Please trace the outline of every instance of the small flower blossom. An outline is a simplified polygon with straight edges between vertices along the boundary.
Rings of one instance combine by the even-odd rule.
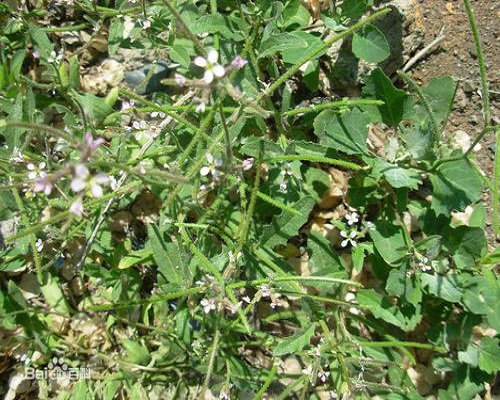
[[[53,185],[49,177],[49,176],[44,174],[44,175],[37,179],[34,184],[34,191],[37,192],[44,192],[45,195],[48,196],[52,193]]]
[[[346,214],[346,219],[349,226],[353,225],[359,222],[359,214],[355,213],[357,212],[354,212]]]
[[[348,233],[347,232],[343,230],[340,232],[340,236],[344,238],[341,243],[341,247],[346,247],[349,243],[353,246],[351,247],[356,247],[358,243],[354,240],[357,236],[358,231],[355,228]]]
[[[232,61],[230,65],[232,68],[236,69],[240,69],[244,67],[248,62],[248,61],[244,59],[239,55],[237,55]]]
[[[10,162],[15,163],[22,163],[25,161],[23,155],[18,147],[14,147],[14,149],[12,155],[9,160]]]
[[[46,173],[42,170],[44,170],[46,166],[46,162],[42,162],[37,165],[36,167],[33,163],[29,163],[26,168],[30,171],[28,174],[28,178],[32,180],[46,176]]]
[[[42,240],[41,239],[37,239],[36,244],[35,242],[35,246],[38,252],[41,252],[43,250],[44,244]]]
[[[213,299],[202,299],[200,303],[202,305],[204,313],[207,314],[211,313],[210,312],[215,310],[216,308],[215,300]]]
[[[251,169],[254,163],[255,159],[252,157],[250,158],[248,158],[243,161],[243,165],[242,167],[244,171],[247,171]]]
[[[74,177],[71,183],[71,188],[75,193],[79,193],[88,188],[94,198],[102,197],[103,193],[102,185],[109,184],[109,177],[105,174],[99,173],[92,177],[89,171],[86,166],[82,164],[78,164],[74,170]]]
[[[200,67],[205,69],[203,79],[208,85],[214,81],[215,77],[219,78],[223,77],[225,73],[225,69],[218,63],[219,53],[214,49],[210,49],[207,54],[207,58],[206,59],[198,55],[194,60],[194,64]]]
[[[241,299],[248,304],[252,303],[251,302],[251,300],[249,296],[245,296]]]
[[[317,375],[319,379],[322,383],[326,383],[330,375],[330,372],[328,371],[319,370],[317,374]]]
[[[229,305],[229,309],[231,313],[232,314],[236,314],[238,310],[239,309],[240,309],[243,303],[242,302],[242,301],[237,302],[239,303],[233,304],[232,303]]]
[[[368,220],[365,224],[367,229],[370,230],[374,230],[375,228],[375,224],[373,222],[369,221]]]
[[[196,97],[193,100],[196,105],[195,110],[195,112],[200,113],[206,112],[205,111],[206,107],[206,103],[203,99]]]
[[[152,114],[150,114],[152,118],[156,118],[158,117],[162,119],[164,119],[166,116],[166,114],[162,112],[154,111],[152,112],[150,113]]]
[[[32,52],[32,57],[35,59],[40,59],[40,52],[36,50]]]
[[[417,259],[418,265],[422,272],[427,272],[432,271],[432,266],[430,265],[429,260],[427,257],[423,256],[417,256]]]
[[[121,107],[121,111],[125,111],[130,109],[134,107],[135,103],[135,100],[131,99],[130,101],[123,101]]]
[[[61,50],[57,54],[55,51],[52,51],[47,59],[48,64],[49,63],[54,63],[59,64],[62,60],[64,56]]]
[[[71,213],[77,216],[82,217],[84,209],[83,208],[83,204],[82,199],[83,198],[79,197],[70,205],[69,210]]]
[[[312,384],[312,377],[313,369],[312,365],[308,365],[306,368],[302,369],[302,374],[308,376],[309,378],[309,380]]]
[[[200,170],[200,175],[202,176],[206,176],[210,173],[212,175],[213,179],[217,180],[220,176],[221,172],[220,173],[219,169],[222,165],[222,160],[218,159],[214,159],[214,158],[211,154],[207,154],[206,157],[208,162],[208,166],[203,166]]]
[[[271,295],[271,287],[270,289],[269,285],[262,285],[258,288],[260,289],[262,293],[262,297],[265,298],[270,297]]]
[[[174,77],[174,79],[176,83],[179,87],[183,87],[186,83],[186,79],[183,75],[176,73]]]
[[[101,138],[94,139],[91,132],[87,132],[84,137],[84,140],[91,153],[93,153],[100,146],[105,143],[105,139]]]
[[[131,39],[131,41],[133,40],[130,35],[135,26],[135,20],[134,20],[129,16],[125,16],[124,19],[124,27],[122,35],[123,40],[124,39]]]

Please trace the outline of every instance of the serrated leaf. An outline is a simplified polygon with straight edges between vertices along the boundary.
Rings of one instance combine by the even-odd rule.
[[[370,235],[373,240],[375,248],[385,262],[393,267],[399,267],[407,263],[408,257],[408,246],[406,242],[403,230],[400,226],[397,226],[385,221],[380,221],[375,224],[376,228],[370,231]]]
[[[243,36],[239,33],[233,32],[230,28],[227,18],[220,14],[213,15],[203,15],[197,19],[195,21],[190,27],[192,33],[197,34],[204,34],[208,33],[212,34],[217,33],[221,34],[222,36],[232,40],[237,41],[243,40]]]
[[[291,206],[302,214],[298,215],[283,211],[281,215],[274,217],[272,222],[263,232],[260,244],[264,247],[274,248],[277,245],[284,245],[289,238],[297,234],[299,229],[308,221],[309,214],[314,206],[315,202],[314,198],[310,196],[306,196]]]
[[[320,139],[320,143],[324,145],[333,147],[348,154],[364,154],[367,152],[366,147],[366,142],[368,134],[368,125],[370,122],[370,117],[357,109],[351,111],[340,115],[331,111],[323,111],[314,119],[314,133]]]
[[[462,296],[462,292],[454,275],[450,275],[428,274],[426,273],[421,275],[421,281],[423,287],[427,287],[429,292],[433,295],[444,300],[454,303],[459,302]]]
[[[305,330],[300,331],[294,335],[288,338],[282,340],[276,347],[273,352],[274,355],[278,357],[283,355],[290,354],[295,354],[299,352],[305,348],[309,343],[314,333],[315,329],[315,325],[313,323],[310,327]]]
[[[115,54],[123,40],[124,23],[122,19],[118,18],[112,18],[109,29],[108,46],[108,51],[110,55]]]
[[[146,247],[146,248],[139,250],[131,252],[120,259],[118,265],[118,269],[126,269],[139,264],[147,262],[153,255],[153,254],[150,248]]]
[[[462,211],[469,205],[480,199],[482,192],[482,179],[476,170],[472,167],[468,161],[464,159],[460,160],[445,162],[438,166],[436,173],[430,175],[430,179],[433,187],[433,194],[431,208],[438,214],[450,215],[451,211]]]
[[[282,155],[283,151],[281,147],[275,143],[264,139],[255,137],[250,137],[246,142],[239,150],[240,153],[246,155],[256,158],[258,158],[261,152],[264,156],[264,158],[273,158],[271,157]]]
[[[487,243],[483,228],[473,228],[465,226],[458,226],[460,227],[447,229],[447,245],[455,263],[457,268],[461,269],[465,269],[473,267],[487,249]]]
[[[47,35],[42,28],[31,24],[29,24],[28,29],[33,45],[34,49],[38,51],[43,59],[47,59],[51,52],[54,51],[54,45],[49,39]]]
[[[312,275],[327,276],[331,274],[337,274],[334,276],[341,278],[347,278],[346,267],[342,259],[331,246],[329,241],[322,235],[318,232],[312,231],[308,233],[308,245],[307,247],[309,255],[309,269]]]
[[[383,61],[389,57],[390,53],[390,49],[389,44],[383,33],[373,25],[367,25],[353,35],[352,46],[353,53],[359,58],[371,63],[378,63]]]

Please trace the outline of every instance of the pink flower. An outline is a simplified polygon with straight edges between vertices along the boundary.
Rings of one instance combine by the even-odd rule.
[[[89,149],[91,153],[95,151],[98,147],[104,143],[105,143],[105,139],[101,138],[94,139],[91,132],[87,132],[84,137],[85,142]]]
[[[83,214],[84,209],[83,208],[83,204],[82,199],[80,196],[70,205],[69,210],[70,212],[77,216],[81,217]]]
[[[50,195],[53,188],[53,185],[49,178],[49,176],[45,174],[35,181],[34,186],[34,191],[37,192],[44,192],[45,195]]]
[[[240,69],[244,67],[248,62],[248,61],[244,59],[239,55],[237,55],[232,61],[230,65],[231,65],[232,68],[236,69]]]

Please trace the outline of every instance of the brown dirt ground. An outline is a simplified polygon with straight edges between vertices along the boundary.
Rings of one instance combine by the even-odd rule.
[[[453,112],[449,120],[448,135],[459,129],[466,132],[473,138],[477,137],[483,127],[482,114],[482,101],[478,91],[481,87],[477,55],[466,13],[462,0],[447,1],[441,0],[419,0],[419,4],[422,9],[423,21],[425,28],[425,44],[429,43],[439,35],[440,30],[444,27],[445,40],[431,53],[412,68],[410,72],[416,81],[424,84],[428,82],[430,78],[443,75],[450,75],[458,78],[460,82]],[[500,2],[493,0],[470,0],[483,47],[490,86],[490,94],[492,113],[495,123],[499,123],[500,71],[500,41],[498,27],[498,22],[500,18]],[[495,147],[494,133],[489,133],[481,142],[482,149],[476,153],[476,158],[480,167],[489,178],[493,178]],[[491,196],[489,191],[485,191],[483,199],[488,210],[487,229],[490,246],[495,247],[494,236],[491,227]]]

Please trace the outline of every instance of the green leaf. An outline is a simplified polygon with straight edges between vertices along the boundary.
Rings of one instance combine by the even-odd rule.
[[[393,267],[399,267],[405,265],[408,259],[408,246],[406,242],[403,230],[400,226],[397,226],[385,221],[380,221],[375,224],[376,228],[370,231],[370,235],[373,240],[375,248],[386,263]]]
[[[375,97],[376,99],[384,101],[383,105],[377,106],[380,112],[384,123],[390,126],[397,126],[401,121],[403,117],[404,107],[405,102],[408,96],[406,92],[395,88],[391,81],[380,68],[376,68],[371,74],[363,91]]]
[[[500,369],[500,340],[497,338],[484,337],[481,341],[479,356],[479,367],[483,370],[490,374],[497,373]]]
[[[220,14],[214,15],[203,15],[197,19],[195,21],[190,27],[192,33],[197,34],[211,33],[210,34],[218,33],[225,37],[234,41],[241,41],[244,37],[240,33],[234,32],[230,29],[229,24],[224,16]]]
[[[366,142],[368,134],[368,125],[370,122],[370,117],[357,109],[352,110],[352,111],[339,115],[331,111],[323,111],[314,119],[314,133],[320,139],[320,143],[324,145],[333,147],[348,154],[366,154],[367,150],[366,146]]]
[[[418,185],[422,183],[419,173],[415,169],[409,168],[403,168],[385,161],[382,159],[377,159],[374,164],[372,172],[374,176],[383,176],[390,185],[395,188],[404,188],[417,189]]]
[[[191,59],[190,54],[188,50],[185,46],[180,44],[174,43],[174,45],[170,48],[169,57],[169,58],[173,61],[180,64],[183,68],[188,68],[191,62]]]
[[[99,126],[105,119],[109,115],[113,112],[112,107],[106,103],[105,99],[99,97],[89,93],[81,94],[75,91],[71,91],[71,95],[80,103],[87,119],[89,121],[95,126]]]
[[[281,147],[275,143],[264,139],[251,136],[239,150],[241,154],[247,155],[256,158],[258,158],[262,150],[265,159],[272,158],[272,157],[282,155],[283,151]]]
[[[431,79],[427,86],[421,88],[423,94],[428,103],[435,118],[438,124],[445,124],[452,109],[457,87],[457,81],[450,77],[440,77]]]
[[[383,61],[389,57],[390,53],[390,49],[389,44],[383,33],[373,25],[367,25],[353,35],[352,48],[353,53],[359,58],[371,63],[378,63]]]
[[[430,178],[433,188],[433,194],[431,206],[434,211],[438,214],[450,215],[451,211],[462,211],[469,205],[480,199],[482,192],[482,180],[479,174],[470,164],[467,160],[462,159],[448,162],[445,162],[438,166],[435,174],[431,174]]]
[[[304,349],[309,344],[310,340],[314,334],[315,328],[315,324],[311,324],[309,328],[302,330],[298,332],[292,336],[282,340],[276,347],[273,352],[274,356],[278,357],[287,354],[295,354],[300,351]]]
[[[368,0],[344,0],[341,5],[342,12],[342,16],[344,16],[352,20],[356,20],[360,18],[365,12],[367,8],[368,4]]]
[[[447,246],[451,254],[456,265],[460,269],[469,269],[474,266],[487,249],[487,243],[483,228],[473,228],[465,226],[460,226],[456,228],[448,228],[446,232],[447,234]]]
[[[51,52],[54,51],[54,45],[49,39],[47,35],[43,30],[43,29],[35,25],[29,24],[28,29],[31,40],[33,44],[34,49],[38,51],[43,59],[47,59]]]
[[[319,37],[309,33],[302,31],[298,31],[291,34],[295,37],[296,43],[306,43],[306,48],[302,47],[298,45],[282,50],[281,51],[284,62],[290,64],[294,64],[303,58],[305,48],[311,49],[315,47],[320,46],[322,42]],[[308,64],[312,64],[316,62],[314,60],[322,56],[326,51],[326,50],[325,50],[314,57]],[[305,71],[303,75],[307,75],[307,71]]]
[[[70,88],[75,90],[79,90],[80,86],[80,73],[78,57],[74,55],[70,58],[69,63],[69,86]]]
[[[404,318],[399,310],[390,302],[388,298],[376,292],[372,289],[361,289],[356,293],[356,297],[360,306],[367,308],[374,316],[398,327],[403,327],[405,324]]]
[[[486,316],[490,324],[495,330],[500,331],[500,287],[497,281],[492,282],[484,276],[472,276],[466,281],[462,301],[465,306],[471,313]]]
[[[135,265],[144,263],[149,260],[150,260],[153,255],[151,248],[146,247],[146,248],[139,250],[131,252],[120,259],[118,265],[118,269],[126,269],[131,267]]]
[[[176,244],[172,243],[165,243],[158,227],[152,224],[148,224],[148,239],[153,255],[153,257],[158,267],[160,272],[167,281],[180,286],[184,279],[181,273],[184,269],[184,264],[182,259],[181,259],[179,250]]]
[[[315,199],[311,196],[306,196],[295,203],[292,207],[293,208],[301,213],[300,215],[293,214],[289,212],[283,211],[281,215],[274,217],[272,223],[264,229],[260,243],[264,247],[274,248],[277,245],[284,245],[289,238],[297,234],[299,229],[308,221],[309,214],[312,210],[315,204]]]
[[[70,315],[70,309],[67,303],[61,288],[58,278],[48,274],[47,282],[43,285],[41,285],[41,290],[48,304],[52,307],[57,311],[65,315]]]
[[[109,29],[108,46],[108,51],[110,55],[113,55],[118,49],[123,40],[124,23],[122,19],[118,18],[112,18]]]
[[[481,261],[481,265],[486,265],[484,266],[500,264],[500,246],[494,250],[483,258]]]
[[[148,350],[144,345],[140,344],[135,341],[128,339],[122,339],[121,341],[126,351],[126,355],[127,361],[134,364],[146,366],[150,361],[151,357]]]
[[[276,34],[271,36],[263,42],[261,44],[259,51],[259,58],[264,58],[272,55],[278,52],[290,49],[301,49],[306,50],[308,46],[308,42],[299,34],[293,33],[284,33]]]
[[[462,296],[462,292],[458,285],[457,279],[455,275],[450,275],[428,274],[426,273],[421,275],[422,286],[427,287],[430,294],[447,301],[454,303],[459,302]]]

